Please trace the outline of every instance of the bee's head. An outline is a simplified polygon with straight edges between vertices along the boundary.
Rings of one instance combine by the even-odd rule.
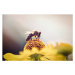
[[[34,30],[34,35],[37,35],[37,37],[40,33],[41,35],[41,32],[35,31]]]
[[[39,32],[38,31],[34,31],[34,35],[38,35]]]

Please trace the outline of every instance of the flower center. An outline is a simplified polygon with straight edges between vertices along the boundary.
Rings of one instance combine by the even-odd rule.
[[[40,61],[42,60],[40,58],[45,55],[34,53],[36,54],[33,54],[29,56],[30,58],[30,60],[36,61]]]
[[[41,50],[44,46],[45,48],[45,44],[40,40],[30,40],[30,42],[29,40],[25,46],[25,49],[29,49],[30,50],[34,47],[38,49],[39,50]]]

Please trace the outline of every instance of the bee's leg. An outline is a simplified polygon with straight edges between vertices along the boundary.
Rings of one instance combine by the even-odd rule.
[[[35,36],[34,39],[35,41],[37,38],[37,36]]]
[[[35,36],[35,40],[37,40],[38,36]]]
[[[34,40],[34,36],[30,39]]]
[[[34,36],[34,40],[36,40],[36,36]]]

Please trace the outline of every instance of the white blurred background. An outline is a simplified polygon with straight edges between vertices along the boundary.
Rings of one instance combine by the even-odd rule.
[[[72,39],[73,37],[72,28],[73,30],[72,25],[72,15],[3,15],[3,24],[4,32],[8,35],[13,39],[18,42],[21,42],[17,35],[19,34],[21,37],[25,38],[26,35],[25,34],[26,31],[30,31],[37,30],[42,32],[41,37],[41,38],[45,43],[56,42],[65,42],[70,44],[73,45]]]

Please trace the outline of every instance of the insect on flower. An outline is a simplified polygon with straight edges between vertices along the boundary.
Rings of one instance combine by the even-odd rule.
[[[29,34],[26,40],[27,41],[32,40],[37,41],[35,40],[39,40],[41,33],[42,32],[35,31],[31,32],[28,32],[24,34]]]
[[[3,55],[4,59],[8,61],[66,61],[67,60],[67,56],[72,53],[73,49],[74,48],[70,45],[65,43],[61,43],[54,47],[52,46],[51,48],[50,45],[47,45],[42,42],[43,41],[39,39],[41,34],[41,32],[35,31],[33,32],[28,32],[24,34],[28,34],[28,36],[26,40],[27,42],[25,46],[24,47],[23,51],[21,51],[20,50],[19,55],[16,55],[11,53],[7,53]]]

